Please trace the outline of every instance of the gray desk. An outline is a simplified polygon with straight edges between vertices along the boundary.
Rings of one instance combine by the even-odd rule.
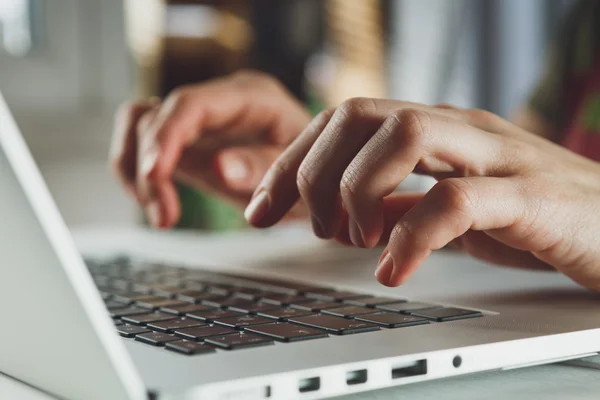
[[[153,257],[173,259],[173,255],[182,262],[195,263],[201,253],[202,259],[224,264],[242,263],[264,268],[291,258],[309,260],[316,247],[325,246],[321,242],[308,238],[304,229],[291,227],[282,231],[272,232],[247,232],[231,235],[213,235],[207,236],[191,233],[168,234],[127,229],[123,230],[103,229],[83,230],[76,232],[75,236],[80,248],[87,252],[102,254],[106,251],[122,248],[147,253],[151,249]],[[462,400],[489,399],[600,399],[600,356],[587,359],[501,372],[496,371],[444,380],[416,384],[347,396],[337,398],[345,400],[371,399],[375,400],[392,399],[458,399]],[[0,399],[31,400],[50,400],[47,395],[0,374]],[[350,286],[372,279],[372,271],[350,270],[342,285]],[[449,257],[449,263],[469,263],[465,258],[455,256]],[[342,250],[340,262],[344,262],[344,255],[353,256],[353,250]],[[287,264],[282,270],[296,268]],[[336,261],[330,260],[330,266]]]

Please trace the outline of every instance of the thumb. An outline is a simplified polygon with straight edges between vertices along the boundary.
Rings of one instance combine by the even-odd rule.
[[[235,192],[251,194],[256,188],[271,165],[275,160],[283,151],[285,147],[271,146],[246,146],[242,147],[231,147],[218,152],[213,161],[213,169],[217,179],[224,187]]]

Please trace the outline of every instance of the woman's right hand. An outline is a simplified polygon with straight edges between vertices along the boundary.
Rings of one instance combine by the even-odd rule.
[[[227,77],[200,84],[181,87],[175,90],[162,101],[148,101],[124,105],[117,114],[110,157],[111,168],[129,193],[144,207],[153,226],[161,228],[171,227],[178,221],[181,211],[175,181],[181,182],[216,195],[243,209],[248,203],[254,190],[272,163],[300,133],[310,121],[311,116],[276,79],[258,72],[242,71]],[[292,210],[293,215],[305,215],[301,205]]]

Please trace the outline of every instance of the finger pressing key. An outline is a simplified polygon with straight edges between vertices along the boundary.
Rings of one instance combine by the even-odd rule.
[[[285,151],[276,159],[255,191],[252,199],[245,211],[245,217],[249,223],[257,227],[267,227],[276,223],[290,210],[300,197],[297,185],[297,175],[300,164],[318,136],[327,124],[333,113],[332,109],[320,113]]]

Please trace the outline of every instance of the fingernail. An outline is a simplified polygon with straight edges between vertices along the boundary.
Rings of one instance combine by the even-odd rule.
[[[247,161],[244,157],[236,156],[228,156],[223,162],[223,174],[226,181],[233,183],[243,182],[248,179],[249,173],[249,165]]]
[[[322,225],[318,219],[315,216],[311,215],[311,222],[313,230],[313,231],[317,237],[324,239],[326,238],[325,233],[325,232]]]
[[[160,209],[160,205],[157,200],[156,202],[155,200],[150,202],[146,208],[146,214],[149,222],[152,226],[156,228],[160,227],[161,221]]]
[[[270,202],[268,194],[266,191],[261,189],[252,199],[246,208],[244,214],[245,219],[251,224],[255,224],[259,222],[266,214],[269,210],[270,206]]]
[[[392,257],[389,251],[385,250],[381,257],[377,268],[375,272],[375,275],[378,281],[386,286],[389,282],[390,278],[394,268],[394,262]]]
[[[357,223],[351,218],[350,217],[348,224],[349,222],[349,235],[351,240],[357,247],[361,247],[362,248],[366,247],[364,239],[362,235],[362,233]]]

